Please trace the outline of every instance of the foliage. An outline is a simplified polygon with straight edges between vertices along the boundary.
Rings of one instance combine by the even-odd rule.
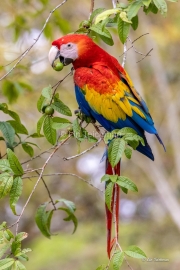
[[[39,147],[35,140],[45,140],[52,145],[52,151],[49,157],[39,173],[37,168],[33,169],[37,174],[38,179],[37,183],[43,179],[44,170],[50,159],[59,148],[70,138],[74,138],[78,145],[85,141],[96,144],[98,140],[87,131],[87,126],[93,123],[93,119],[89,119],[79,112],[75,120],[68,120],[72,115],[70,108],[61,100],[57,91],[58,85],[44,87],[37,102],[37,108],[41,116],[37,121],[35,133],[31,134],[23,123],[20,116],[14,111],[9,109],[9,105],[4,102],[0,103],[0,112],[11,118],[9,120],[0,122],[0,130],[2,134],[0,140],[5,142],[6,148],[6,153],[0,161],[0,199],[9,196],[9,205],[14,215],[18,217],[16,222],[10,226],[16,226],[16,235],[13,234],[5,222],[0,225],[0,243],[1,247],[0,252],[0,270],[3,269],[27,269],[21,262],[29,260],[26,253],[31,252],[30,248],[22,249],[21,243],[28,235],[23,232],[18,232],[18,225],[21,220],[25,209],[37,185],[35,185],[19,217],[17,213],[16,206],[22,194],[23,188],[23,179],[29,171],[23,166],[24,162],[16,153],[17,150],[23,151],[30,156],[30,160],[36,158],[35,153],[35,149]],[[97,36],[110,46],[114,44],[109,28],[116,28],[120,40],[124,45],[131,29],[137,30],[139,21],[138,14],[142,9],[145,14],[152,13],[156,14],[159,11],[162,15],[166,15],[167,11],[167,5],[165,0],[138,0],[136,1],[131,1],[127,4],[118,4],[116,9],[108,9],[100,8],[93,11],[89,19],[80,23],[79,28],[75,33],[86,33],[90,36]],[[113,168],[116,166],[124,154],[129,160],[132,155],[132,150],[136,149],[140,143],[144,145],[143,139],[132,129],[128,128],[105,133],[103,140],[108,146],[108,158]],[[53,234],[50,229],[54,213],[60,210],[68,214],[63,220],[72,222],[74,227],[73,233],[76,231],[78,223],[75,213],[76,209],[75,204],[69,200],[60,198],[54,202],[50,195],[50,202],[45,202],[38,207],[35,216],[35,220],[38,227],[41,232],[45,237],[50,238]],[[17,74],[27,72],[26,67],[19,65],[9,77],[2,84],[2,91],[9,103],[15,102],[20,94],[24,92],[32,91],[32,85],[21,77],[14,79]],[[105,193],[105,202],[110,210],[113,193],[113,187],[117,184],[126,195],[129,190],[135,192],[139,191],[137,187],[127,176],[109,175],[105,174],[100,181],[104,181],[108,184]],[[130,246],[123,250],[119,250],[116,245],[111,262],[114,270],[120,269],[126,255],[134,258],[141,259],[146,257],[145,253],[136,246]],[[32,18],[32,14],[27,13],[26,17],[21,14],[17,14],[13,19],[9,27],[12,29],[15,42],[21,37],[25,30],[29,29],[28,25]],[[69,21],[61,17],[60,13],[56,10],[52,19],[56,27],[64,33],[68,33],[70,29]],[[42,15],[47,6],[50,1],[39,1],[41,4],[41,8],[33,13],[35,19]],[[43,31],[46,38],[52,39],[54,29],[49,22]],[[97,268],[97,270],[108,269],[106,264]],[[64,129],[64,134],[62,137],[58,132]],[[25,6],[29,1],[24,1]]]

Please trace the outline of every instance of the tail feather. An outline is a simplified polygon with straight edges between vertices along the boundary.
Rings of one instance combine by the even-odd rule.
[[[115,238],[112,239],[112,226],[113,216],[113,212],[115,213],[116,225],[115,232],[117,239],[118,237],[118,233],[119,227],[118,229],[119,219],[119,207],[120,191],[119,187],[116,183],[114,186],[112,199],[111,206],[111,212],[108,208],[106,204],[105,206],[106,210],[106,217],[107,235],[107,250],[108,256],[110,259],[111,251],[115,242]],[[113,169],[107,158],[106,165],[106,174],[113,175]],[[120,162],[119,162],[114,169],[115,174],[120,175]],[[114,207],[115,205],[115,209],[114,211]]]

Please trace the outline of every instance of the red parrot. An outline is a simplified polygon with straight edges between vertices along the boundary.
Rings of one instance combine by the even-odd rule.
[[[66,66],[72,63],[75,71],[74,75],[75,91],[77,101],[80,109],[83,113],[99,122],[107,131],[111,131],[115,129],[120,129],[126,127],[132,128],[145,140],[145,147],[141,144],[135,149],[154,161],[154,157],[150,147],[147,142],[144,132],[154,134],[165,149],[164,145],[158,134],[146,103],[135,89],[131,80],[127,73],[117,60],[96,44],[95,44],[91,38],[86,35],[80,34],[70,34],[53,41],[49,54],[49,61],[53,68],[55,68],[55,60],[59,59],[61,63]],[[116,192],[116,198],[112,197],[112,208],[110,212],[106,205],[107,231],[107,249],[109,258],[113,244],[113,240],[111,240],[112,216],[112,212],[115,211],[116,219],[118,222],[119,218],[119,187],[115,184]],[[106,174],[113,174],[114,169],[115,174],[120,175],[120,163],[114,168],[112,168],[107,159],[106,166]],[[118,235],[118,224],[116,230],[116,235]],[[115,204],[116,209],[112,210]]]

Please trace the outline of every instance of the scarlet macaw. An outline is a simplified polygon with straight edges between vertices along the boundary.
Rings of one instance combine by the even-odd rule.
[[[72,63],[75,70],[74,77],[76,99],[82,112],[86,115],[95,119],[108,131],[125,127],[131,127],[145,140],[145,147],[140,143],[136,150],[153,160],[155,160],[151,149],[147,142],[144,131],[155,135],[163,146],[165,148],[161,139],[158,134],[146,103],[135,89],[131,80],[127,73],[115,58],[109,54],[96,44],[87,35],[79,34],[70,34],[53,41],[49,54],[49,58],[50,64],[54,67],[55,60],[59,58],[60,62],[66,65]],[[108,254],[110,257],[111,245],[111,236],[112,214],[106,207],[107,219],[107,228],[108,232],[107,239],[107,248]],[[113,174],[113,171],[109,162],[107,164],[106,173]],[[116,208],[116,216],[118,219],[119,196],[119,192],[118,190]],[[120,168],[119,163],[115,169],[115,173],[119,174]]]

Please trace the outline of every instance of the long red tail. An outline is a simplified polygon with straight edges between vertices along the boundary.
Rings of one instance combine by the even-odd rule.
[[[111,251],[112,250],[115,240],[115,236],[112,240],[112,227],[113,215],[113,211],[115,214],[116,223],[115,234],[118,239],[119,212],[119,208],[120,192],[119,186],[116,183],[114,186],[112,199],[111,206],[111,212],[108,208],[106,204],[105,203],[106,213],[106,217],[107,235],[107,250],[108,256],[110,259]],[[113,169],[107,158],[106,163],[106,174],[113,175]],[[120,162],[119,162],[114,169],[114,173],[117,175],[120,175]],[[114,211],[114,206],[115,206],[115,210]]]

